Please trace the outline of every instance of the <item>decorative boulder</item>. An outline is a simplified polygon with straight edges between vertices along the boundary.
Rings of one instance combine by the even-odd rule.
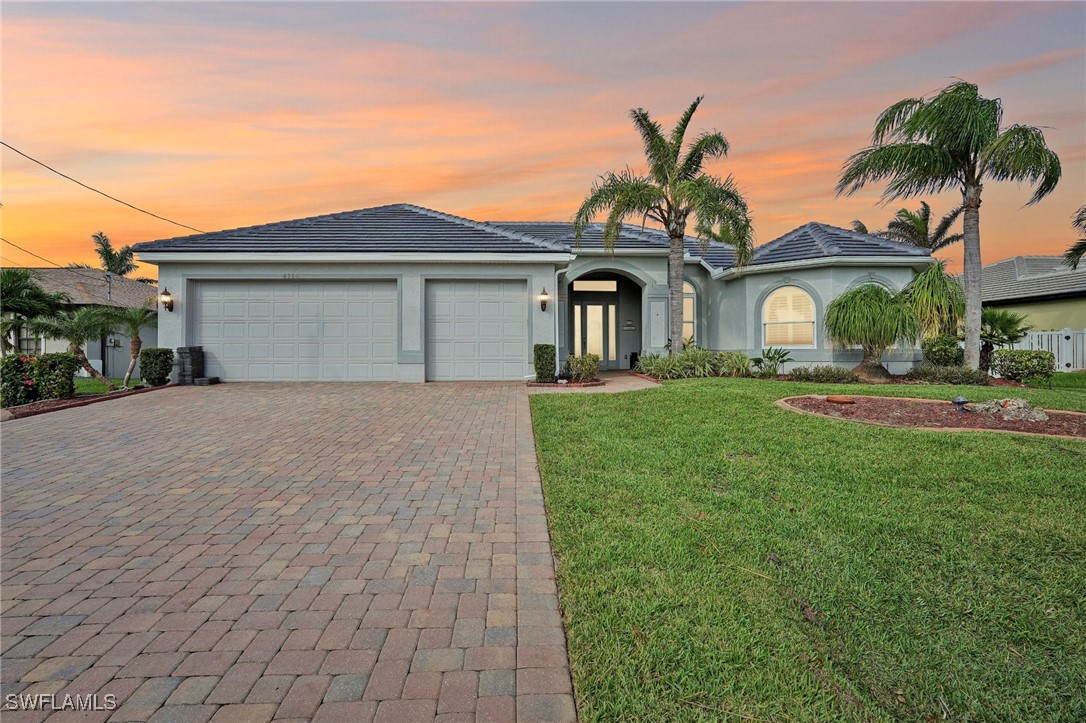
[[[1001,413],[1004,419],[1011,420],[1046,421],[1049,417],[1043,410],[1034,407],[1026,400],[1018,398],[1008,398],[1004,399],[996,399],[984,402],[969,404],[970,411],[994,414]]]

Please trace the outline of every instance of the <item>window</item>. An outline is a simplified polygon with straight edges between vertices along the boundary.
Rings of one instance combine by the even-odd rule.
[[[19,327],[17,333],[17,341],[18,351],[23,354],[34,356],[41,354],[41,338],[29,332],[23,327]]]
[[[695,337],[696,329],[696,293],[693,285],[688,282],[684,282],[683,287],[683,323],[682,336],[685,343],[692,343],[696,341]]]
[[[766,299],[763,305],[763,343],[767,346],[813,346],[815,342],[815,315],[813,299],[806,291],[794,286],[784,286],[773,291]]]
[[[573,290],[580,292],[617,292],[617,280],[575,280],[573,283]]]

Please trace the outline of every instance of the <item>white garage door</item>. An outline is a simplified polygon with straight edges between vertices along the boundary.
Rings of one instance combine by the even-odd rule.
[[[207,374],[228,381],[363,381],[395,379],[397,327],[396,287],[393,281],[204,281],[196,283],[194,305],[194,344],[204,347]]]
[[[460,380],[522,380],[528,372],[527,294],[525,281],[459,281],[431,281],[426,283],[426,315],[427,321],[426,358],[427,379],[435,381]]]

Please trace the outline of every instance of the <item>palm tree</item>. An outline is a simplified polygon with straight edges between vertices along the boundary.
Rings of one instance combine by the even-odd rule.
[[[127,388],[137,363],[142,346],[141,331],[145,326],[157,326],[157,309],[151,306],[128,308],[119,307],[110,309],[107,314],[115,327],[123,330],[130,339],[130,353],[131,359],[122,383],[122,388]]]
[[[69,299],[65,294],[46,292],[34,282],[32,273],[29,269],[17,268],[0,269],[0,348],[0,355],[5,355],[15,347],[8,336],[16,329],[26,325],[28,321],[37,317],[53,315]]]
[[[871,232],[863,221],[855,218],[850,224],[853,231],[859,233],[880,236],[886,232],[881,231]]]
[[[109,391],[114,389],[112,382],[92,366],[86,356],[83,347],[88,340],[101,338],[112,333],[113,325],[106,308],[94,306],[81,306],[74,309],[61,310],[50,316],[39,317],[29,321],[27,326],[31,331],[50,338],[65,339],[69,342],[69,352],[74,355],[84,370],[91,376],[106,384]]]
[[[877,119],[872,136],[872,145],[852,155],[843,166],[836,193],[851,195],[870,183],[887,181],[883,197],[887,201],[958,188],[962,194],[966,306],[965,321],[965,366],[974,369],[979,367],[981,315],[980,273],[981,269],[979,214],[984,180],[1029,182],[1035,189],[1029,204],[1038,202],[1054,190],[1062,173],[1058,156],[1048,148],[1040,129],[1016,124],[1002,129],[1002,100],[983,98],[974,84],[961,81],[949,85],[932,98],[907,98],[889,107]]]
[[[662,226],[669,237],[668,280],[670,302],[669,327],[670,353],[674,356],[683,350],[683,296],[685,237],[688,222],[693,221],[693,230],[704,250],[713,240],[734,245],[739,267],[749,262],[753,252],[753,234],[747,204],[731,176],[721,180],[702,171],[707,160],[726,157],[730,147],[724,136],[718,131],[703,132],[683,148],[687,129],[703,97],[698,97],[685,111],[668,137],[643,108],[631,110],[630,115],[642,138],[648,169],[647,176],[629,170],[605,173],[596,181],[574,217],[574,232],[578,242],[593,217],[602,212],[607,213],[603,234],[604,247],[612,252],[627,216],[639,216],[644,220],[650,219]]]
[[[1028,315],[1017,313],[1009,309],[986,307],[982,310],[981,353],[980,368],[986,371],[991,367],[991,356],[995,348],[1017,343],[1023,339],[1033,326],[1026,321]]]
[[[1080,261],[1086,253],[1086,238],[1079,240],[1068,249],[1065,254],[1065,264],[1073,270],[1077,270]],[[1073,227],[1081,234],[1086,234],[1086,206],[1082,206],[1078,210],[1073,218]]]
[[[921,325],[922,338],[928,339],[941,335],[957,335],[959,326],[965,310],[965,301],[964,290],[959,280],[946,272],[946,262],[938,261],[922,272],[913,277],[901,293],[913,309]]]
[[[894,294],[882,286],[874,283],[865,283],[850,290],[834,299],[827,308],[825,318],[825,327],[827,334],[832,341],[843,346],[860,346],[863,351],[863,360],[854,370],[865,381],[884,381],[890,378],[889,371],[880,363],[883,352],[899,341],[915,342],[920,332],[920,321],[903,294]]]
[[[902,207],[888,225],[883,237],[893,240],[936,251],[963,240],[963,233],[949,234],[950,229],[962,213],[961,205],[944,216],[933,231],[931,227],[931,208],[927,202],[922,201],[920,209],[914,212]]]
[[[136,268],[133,249],[129,244],[118,249],[114,249],[110,240],[103,232],[99,231],[92,236],[96,252],[100,259],[102,269],[119,276],[126,276]]]

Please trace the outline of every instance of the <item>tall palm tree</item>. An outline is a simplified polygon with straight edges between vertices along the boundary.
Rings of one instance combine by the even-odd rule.
[[[1078,241],[1070,247],[1065,254],[1065,264],[1073,270],[1077,270],[1080,261],[1086,253],[1086,237]],[[1086,235],[1086,206],[1082,206],[1078,210],[1073,218],[1073,227],[1081,234]]]
[[[1028,182],[1035,187],[1029,205],[1038,202],[1054,190],[1062,173],[1058,156],[1048,148],[1040,128],[1018,125],[1002,128],[1002,101],[981,97],[975,84],[959,81],[948,86],[931,98],[907,98],[887,108],[877,119],[872,136],[872,145],[852,155],[844,164],[836,193],[850,195],[871,183],[887,181],[883,197],[887,201],[958,188],[962,194],[966,304],[965,323],[965,365],[975,370],[979,366],[981,317],[980,273],[981,267],[979,217],[984,180]]]
[[[118,249],[114,249],[110,240],[107,235],[100,231],[92,235],[96,253],[99,257],[102,269],[119,276],[126,276],[136,268],[133,249],[129,244]]]
[[[57,312],[69,299],[65,294],[46,292],[34,282],[34,278],[30,269],[16,268],[0,269],[0,338],[0,355],[5,355],[15,347],[9,336],[16,329],[26,325],[29,320],[42,316],[48,316]]]
[[[707,160],[726,157],[730,147],[724,136],[718,131],[701,132],[690,144],[684,144],[687,129],[703,97],[699,96],[685,111],[669,135],[665,135],[661,126],[642,108],[631,110],[630,115],[642,138],[648,169],[647,174],[637,174],[629,169],[604,174],[596,181],[574,217],[575,236],[578,242],[587,226],[598,213],[607,212],[603,236],[605,248],[612,251],[627,217],[634,216],[652,220],[662,226],[669,237],[668,278],[670,304],[669,325],[670,352],[673,356],[683,350],[683,295],[685,238],[688,222],[693,222],[693,230],[704,250],[714,240],[734,245],[739,266],[749,263],[753,250],[753,233],[747,204],[731,176],[722,180],[703,171]]]
[[[157,309],[149,305],[144,307],[126,308],[121,307],[109,309],[108,314],[115,328],[121,329],[130,339],[130,362],[122,383],[122,387],[127,388],[137,363],[142,345],[140,334],[143,328],[147,326],[157,326],[158,318]]]
[[[905,208],[901,208],[887,226],[884,236],[889,239],[936,251],[963,240],[963,233],[949,234],[950,230],[964,209],[960,206],[947,214],[941,219],[935,229],[931,229],[932,216],[930,205],[922,200],[920,209],[915,212]]]
[[[110,380],[90,364],[83,347],[88,340],[102,338],[112,333],[114,326],[106,308],[94,306],[81,306],[74,309],[61,310],[50,316],[40,317],[30,320],[27,325],[30,330],[47,337],[67,340],[69,344],[69,352],[74,355],[84,370],[91,376],[106,384],[109,391],[115,388]]]
[[[863,351],[863,360],[854,370],[864,381],[887,381],[891,376],[881,362],[882,353],[898,341],[915,342],[920,332],[920,323],[913,309],[902,294],[894,294],[879,284],[865,283],[838,296],[827,307],[824,324],[828,336],[834,343],[844,346],[860,346]]]

